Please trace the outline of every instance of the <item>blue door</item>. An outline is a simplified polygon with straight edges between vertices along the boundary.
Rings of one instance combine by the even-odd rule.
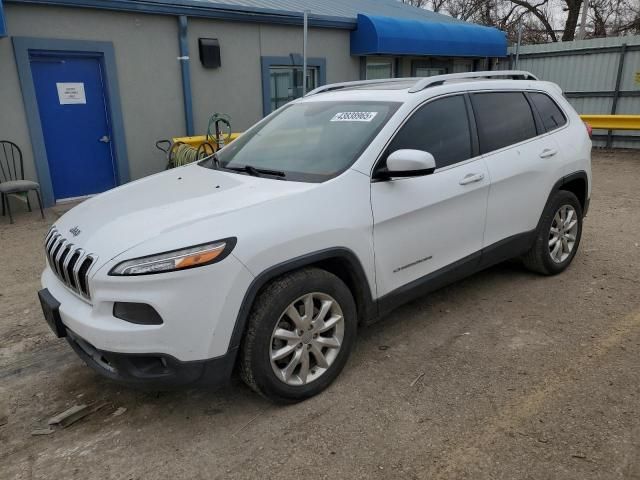
[[[80,56],[56,56],[31,54],[30,61],[55,200],[95,194],[113,188],[116,184],[116,172],[111,139],[109,112],[100,59]]]

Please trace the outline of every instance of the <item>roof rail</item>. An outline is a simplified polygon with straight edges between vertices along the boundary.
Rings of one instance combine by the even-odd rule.
[[[321,86],[307,93],[305,96],[309,96],[325,92],[360,86],[406,82],[415,81],[414,85],[409,90],[410,93],[415,93],[430,87],[444,84],[447,81],[461,79],[490,78],[500,78],[505,77],[513,79],[528,80],[538,80],[538,78],[529,72],[516,70],[505,70],[501,71],[466,72],[419,78],[421,77],[408,77],[368,80],[352,81],[329,84]]]
[[[502,78],[504,77],[516,80],[538,80],[538,78],[529,72],[517,70],[498,70],[494,71],[466,72],[433,76],[420,79],[409,89],[409,93],[415,93],[430,87],[441,85],[450,80],[485,78]]]
[[[305,96],[315,95],[319,93],[342,89],[346,88],[377,84],[384,84],[402,82],[407,82],[416,79],[409,77],[403,78],[391,78],[387,79],[365,80],[344,82],[329,84],[321,86],[307,93]]]

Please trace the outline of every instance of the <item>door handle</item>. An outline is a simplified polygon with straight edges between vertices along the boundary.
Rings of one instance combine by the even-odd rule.
[[[544,149],[539,155],[540,158],[548,158],[552,157],[557,154],[557,150],[553,149]]]
[[[472,173],[468,174],[461,180],[459,182],[460,185],[467,185],[476,182],[478,182],[484,179],[484,174],[482,173],[475,174]]]
[[[103,143],[109,143],[110,141],[110,137],[106,135],[102,135],[104,136],[97,140]]]

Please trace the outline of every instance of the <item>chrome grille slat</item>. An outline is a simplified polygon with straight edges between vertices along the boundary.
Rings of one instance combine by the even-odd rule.
[[[50,239],[54,234],[55,236],[55,229],[51,228],[48,232],[45,238],[45,242],[44,240],[45,245],[47,245]]]
[[[83,264],[87,254],[83,249],[79,249],[80,255],[80,256],[74,265],[73,276],[74,274],[74,282],[78,291],[80,290],[80,286],[79,271],[82,264]]]
[[[47,254],[50,255],[53,248],[56,243],[58,238],[59,238],[59,234],[55,233],[57,234],[52,235],[48,242],[46,246]]]
[[[66,248],[68,250],[63,262],[62,263],[62,270],[65,282],[65,283],[70,284],[70,278],[68,268],[70,261],[73,256],[75,252],[75,250],[73,250],[73,244],[69,243]]]
[[[62,241],[60,236],[58,236],[55,241],[51,248],[50,253],[50,264],[57,276],[58,274],[57,267],[55,259],[62,245]]]
[[[59,246],[57,248],[55,252],[54,263],[55,270],[59,277],[63,280],[63,275],[60,263],[61,256],[65,249],[65,246],[67,242],[63,237],[59,242]]]
[[[65,286],[86,299],[90,299],[88,276],[91,269],[95,262],[95,256],[78,247],[71,243],[60,234],[54,226],[46,235],[44,243],[45,253],[49,266],[59,280],[65,284]],[[76,258],[72,264],[74,257]]]
[[[47,253],[49,253],[52,246],[57,238],[58,235],[54,233],[47,241],[45,245],[45,250],[46,248]]]
[[[87,279],[87,274],[79,277],[81,281],[78,287],[81,292],[88,298],[90,297],[89,287]],[[80,269],[82,269],[84,263],[89,262],[87,268],[86,272],[88,273],[94,261],[94,257],[91,255],[87,255],[85,259],[81,265],[80,264]],[[84,290],[82,287],[82,279],[84,279]]]

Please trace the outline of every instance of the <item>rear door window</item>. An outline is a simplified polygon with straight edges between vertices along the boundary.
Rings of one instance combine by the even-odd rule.
[[[561,110],[557,105],[548,95],[541,93],[535,93],[531,92],[529,95],[542,121],[544,128],[548,132],[565,125],[567,121]]]
[[[455,95],[432,101],[421,107],[410,117],[393,139],[387,151],[387,155],[399,149],[413,149],[426,151],[432,154],[436,162],[436,167],[440,168],[466,160],[472,157],[471,135],[464,97],[460,95]]]
[[[523,92],[488,92],[486,93],[475,93],[471,96],[479,137],[481,153],[486,153],[535,137],[537,134],[535,122],[531,108]]]

